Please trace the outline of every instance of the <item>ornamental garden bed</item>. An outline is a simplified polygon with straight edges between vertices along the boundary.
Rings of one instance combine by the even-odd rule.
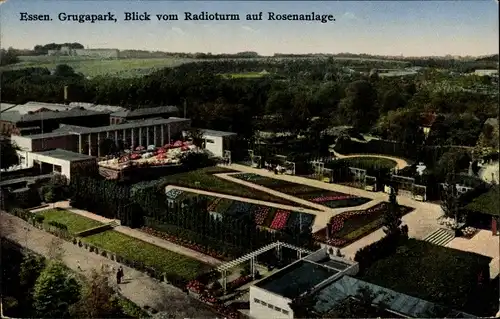
[[[388,202],[383,202],[364,210],[359,210],[344,212],[332,217],[329,224],[327,227],[330,227],[330,235],[327,239],[327,228],[323,228],[313,234],[314,237],[317,241],[340,248],[342,248],[371,233],[382,227],[384,214],[388,208]],[[413,210],[413,208],[400,205],[401,212],[401,216],[404,216]]]
[[[43,223],[47,225],[50,222],[56,222],[61,224],[66,225],[68,232],[72,234],[78,233],[82,231],[94,228],[103,225],[102,223],[97,221],[71,212],[66,210],[58,209],[50,209],[36,213],[36,214],[44,217]]]
[[[167,176],[157,181],[158,186],[176,185],[182,187],[193,188],[213,192],[248,198],[294,206],[300,206],[300,204],[261,191],[236,183],[225,180],[214,175],[215,174],[236,172],[232,170],[218,167],[210,167],[196,170]]]
[[[286,227],[292,227],[300,225],[305,229],[310,227],[314,221],[315,216],[311,214],[280,209],[274,207],[255,204],[223,198],[201,195],[176,189],[167,191],[167,195],[170,199],[175,198],[176,201],[182,201],[191,198],[201,196],[208,199],[208,210],[210,213],[221,217],[225,215],[237,218],[238,216],[253,215],[257,226],[268,228],[275,230],[280,230]]]
[[[197,260],[176,253],[157,246],[114,231],[105,231],[105,232],[89,236],[82,239],[82,241],[108,251],[115,253],[123,258],[143,263],[147,266],[151,267],[158,271],[171,275],[176,275],[186,280],[191,280],[210,269],[210,266]]]
[[[352,207],[364,204],[370,201],[371,199],[356,196],[327,190],[315,187],[300,184],[250,173],[243,173],[239,174],[235,174],[230,176],[280,192],[306,200],[332,208]]]

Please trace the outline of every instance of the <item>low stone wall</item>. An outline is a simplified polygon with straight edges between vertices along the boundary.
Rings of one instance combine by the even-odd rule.
[[[113,228],[114,227],[108,224],[106,224],[104,225],[99,226],[89,229],[76,233],[75,232],[75,237],[85,237],[100,233],[108,230],[112,230]]]

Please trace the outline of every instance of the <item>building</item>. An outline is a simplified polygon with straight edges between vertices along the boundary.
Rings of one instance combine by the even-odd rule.
[[[474,71],[474,75],[483,76],[499,77],[498,76],[498,69],[479,69]]]
[[[81,108],[71,108],[60,106],[54,106],[50,109],[42,105],[35,106],[31,105],[25,108],[21,105],[1,113],[0,128],[0,132],[4,135],[19,135],[38,134],[51,132],[56,129],[62,124],[73,125],[83,125],[93,127],[107,125],[109,124],[109,114],[112,112],[99,112],[88,110]]]
[[[110,139],[117,144],[122,144],[123,148],[134,148],[138,146],[160,145],[164,145],[169,143],[173,140],[181,137],[183,131],[188,129],[191,123],[191,119],[175,118],[169,119],[150,119],[142,121],[95,127],[87,127],[71,125],[64,125],[50,133],[30,135],[24,136],[12,135],[11,139],[23,152],[39,152],[56,149],[58,148],[82,154],[101,156],[99,144],[105,139]]]
[[[33,167],[43,175],[53,173],[59,173],[66,176],[69,181],[72,175],[81,172],[88,172],[93,170],[97,170],[97,160],[95,157],[83,154],[76,153],[61,149],[56,149],[54,150],[39,152],[25,152],[19,151],[20,159],[25,167],[29,168]]]
[[[161,107],[141,108],[133,110],[123,110],[115,112],[110,115],[110,124],[118,124],[134,120],[143,120],[153,118],[167,118],[178,115],[179,109],[175,106],[159,106]]]
[[[250,287],[250,317],[257,319],[278,318],[294,318],[294,314],[289,305],[296,298],[306,296],[314,301],[311,317],[334,317],[331,311],[337,305],[348,300],[359,300],[360,290],[366,289],[373,293],[376,297],[373,301],[374,306],[382,301],[386,309],[383,310],[385,317],[398,318],[418,318],[433,317],[437,311],[448,313],[447,318],[474,318],[474,316],[454,310],[450,310],[430,302],[394,291],[353,277],[359,272],[359,265],[355,262],[332,256],[326,249],[322,248],[269,276]]]
[[[236,133],[230,132],[219,131],[206,129],[200,129],[203,139],[203,148],[211,152],[214,156],[219,157],[225,157],[225,152],[231,150],[231,142],[237,135]],[[184,136],[187,136],[187,132],[184,132]]]
[[[293,312],[289,305],[295,298],[320,289],[329,283],[341,277],[346,274],[355,275],[359,270],[359,264],[329,255],[326,248],[323,248],[293,263],[250,287],[250,317],[258,319],[277,318],[294,318]]]

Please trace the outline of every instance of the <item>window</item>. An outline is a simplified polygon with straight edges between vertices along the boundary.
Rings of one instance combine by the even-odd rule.
[[[210,139],[205,139],[206,144],[207,143],[213,144],[216,142],[214,140]]]
[[[274,310],[280,312],[281,312],[281,308],[280,308],[276,306],[274,306]]]
[[[55,165],[54,163],[53,167],[53,171],[56,172],[57,172],[61,173],[62,169],[63,168],[59,165]]]
[[[263,301],[260,301],[260,302],[263,306],[267,306],[267,303]]]
[[[254,302],[259,304],[260,302],[261,301],[256,298],[254,298]]]
[[[284,309],[281,309],[281,312],[286,315],[290,314],[288,313],[290,312]]]

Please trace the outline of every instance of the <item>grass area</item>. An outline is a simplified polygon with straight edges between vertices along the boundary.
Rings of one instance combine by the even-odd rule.
[[[69,232],[73,234],[76,233],[103,225],[103,224],[97,221],[71,212],[66,210],[58,209],[51,209],[43,211],[36,214],[44,217],[44,223],[46,224],[51,221],[58,222],[67,226]]]
[[[147,75],[157,70],[167,67],[175,67],[185,63],[194,61],[193,59],[179,58],[161,58],[139,59],[100,59],[84,57],[76,57],[39,56],[35,57],[23,57],[20,63],[0,68],[0,70],[19,69],[34,67],[41,67],[50,69],[54,69],[59,64],[67,64],[76,71],[90,77],[103,76],[107,76],[130,77]]]
[[[464,306],[476,297],[480,302],[483,286],[487,286],[489,279],[489,265],[491,258],[477,254],[453,249],[414,239],[409,239],[397,249],[395,253],[388,257],[377,261],[367,269],[361,279],[398,292],[454,308],[467,311]],[[483,283],[478,285],[478,280]]]
[[[315,239],[321,242],[327,243],[336,247],[342,248],[367,235],[379,229],[383,224],[383,217],[387,209],[388,202],[383,202],[364,210],[359,210],[344,212],[335,216],[330,219],[330,238],[326,239],[326,228],[321,229],[314,234]],[[403,216],[414,210],[412,208],[400,205],[401,216]]]
[[[230,176],[280,192],[332,208],[352,207],[361,205],[370,201],[370,199],[327,190],[307,185],[300,184],[250,173],[243,173],[239,174],[235,174]]]
[[[210,266],[192,258],[161,248],[157,246],[114,231],[106,231],[101,233],[82,238],[82,240],[88,243],[114,253],[126,259],[140,262],[161,272],[177,275],[187,280],[195,279],[200,274],[210,269]]]
[[[235,172],[236,171],[218,167],[210,167],[201,169],[167,176],[161,179],[160,182],[163,186],[170,185],[175,185],[183,187],[193,188],[218,193],[265,201],[286,205],[303,207],[311,209],[309,206],[304,206],[288,200],[270,194],[265,192],[261,191],[214,176],[214,174],[221,173]]]
[[[495,185],[487,192],[473,199],[470,203],[465,206],[465,209],[470,212],[484,214],[494,216],[500,216],[499,204],[500,200],[500,185]]]
[[[348,164],[350,167],[354,167],[364,169],[392,169],[397,166],[397,162],[393,160],[385,158],[373,157],[352,157],[339,159],[336,162]]]

